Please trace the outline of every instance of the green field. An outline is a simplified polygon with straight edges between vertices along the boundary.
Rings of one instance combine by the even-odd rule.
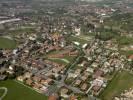
[[[6,87],[8,90],[7,94],[4,98],[3,100],[47,100],[47,97],[38,93],[35,91],[27,87],[20,84],[13,80],[7,80],[5,81],[0,81],[0,87]]]
[[[133,30],[132,26],[133,24],[133,14],[131,13],[127,13],[123,14],[115,14],[109,18],[108,18],[104,21],[104,25],[107,26],[109,26],[111,28],[116,27],[117,30],[122,31],[123,31],[123,30],[128,32]]]
[[[72,42],[78,42],[82,45],[89,42],[86,40],[88,39],[80,37],[76,36],[78,37],[74,36],[71,36],[67,38],[67,41]]]
[[[12,49],[16,47],[16,45],[15,41],[7,38],[1,37],[0,38],[0,48],[5,49]]]
[[[66,51],[64,50],[57,50],[55,51],[49,52],[46,56],[46,58],[48,58],[48,60],[61,64],[67,65],[68,63],[72,62],[75,57],[73,56],[74,57],[67,55],[62,58],[51,58],[47,56],[57,54],[62,54],[60,53]]]
[[[55,50],[50,52],[46,55],[51,55],[58,54],[64,51],[65,50]]]
[[[4,91],[5,90],[0,90],[0,97],[3,95]]]
[[[123,72],[119,72],[115,75],[117,76],[114,76],[114,77],[105,90],[100,94],[100,98],[103,100],[112,100],[113,97],[117,95],[118,95],[125,90],[130,88],[133,87],[133,75],[129,73],[126,71],[121,71]]]
[[[35,27],[24,26],[26,27],[22,27],[18,29],[13,30],[9,30],[8,33],[11,33],[9,34],[14,36],[19,34],[22,33],[26,32],[28,34],[35,32]]]
[[[47,59],[56,63],[66,65],[73,61],[75,57],[67,56],[62,57],[64,58],[49,58]]]
[[[59,64],[67,65],[69,62],[67,59],[55,58],[50,58],[49,60]]]
[[[117,40],[120,46],[123,45],[133,45],[133,37],[132,37],[121,36],[117,38]]]

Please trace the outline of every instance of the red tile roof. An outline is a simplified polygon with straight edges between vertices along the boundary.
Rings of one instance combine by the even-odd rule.
[[[72,96],[71,95],[70,100],[76,100],[78,98],[76,96]]]
[[[130,57],[128,58],[133,60],[133,55],[129,56]]]
[[[94,73],[93,78],[97,78],[103,75],[105,73],[101,70],[98,70]]]
[[[56,94],[52,94],[52,95],[48,97],[48,100],[58,100],[58,96]]]

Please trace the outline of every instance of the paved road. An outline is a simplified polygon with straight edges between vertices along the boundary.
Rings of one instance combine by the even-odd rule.
[[[75,93],[83,93],[81,90],[75,87],[68,85],[64,84],[66,83],[64,82],[67,76],[67,72],[68,74],[69,72],[74,65],[77,64],[77,63],[79,60],[83,55],[83,53],[77,57],[75,61],[71,64],[67,70],[66,69],[65,75],[62,75],[62,79],[59,81],[54,80],[55,84],[57,84],[57,88],[56,89],[58,89],[64,86],[71,90]],[[35,74],[41,76],[42,76],[42,77],[47,79],[48,77],[44,75],[41,75],[41,73],[47,73],[48,71],[51,67],[49,66],[50,67],[46,68],[45,69],[40,71]],[[54,91],[51,91],[51,89],[55,89],[52,87],[51,87],[49,88],[52,88],[48,90],[47,93],[48,95]],[[81,53],[81,48],[78,47],[78,48],[80,51]],[[47,68],[47,72],[46,70]],[[82,50],[82,52],[83,52],[83,51]]]

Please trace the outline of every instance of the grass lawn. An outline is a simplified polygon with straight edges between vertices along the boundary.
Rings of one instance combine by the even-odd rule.
[[[82,45],[86,43],[87,43],[89,42],[81,37],[80,37],[76,36],[78,37],[71,36],[66,39],[70,42],[78,42]]]
[[[59,64],[67,65],[69,62],[68,60],[60,58],[50,58],[49,60]],[[65,62],[65,60],[66,60],[66,61]]]
[[[4,91],[5,90],[0,90],[0,97],[3,95]]]
[[[16,45],[15,41],[7,38],[1,37],[0,38],[0,48],[5,49],[12,49],[16,47]]]
[[[40,94],[33,90],[22,85],[18,83],[13,80],[8,80],[4,81],[0,81],[0,87],[6,87],[8,90],[7,94],[4,98],[3,100],[47,100],[47,97],[41,94]]]
[[[64,58],[48,58],[48,60],[53,61],[53,62],[61,64],[66,65],[73,61],[75,57],[67,56],[62,57]]]
[[[123,72],[118,72],[114,78],[112,80],[104,91],[100,94],[100,98],[103,100],[112,100],[113,97],[117,95],[118,95],[125,90],[130,88],[133,87],[133,75],[126,71],[121,71]]]
[[[132,45],[133,43],[133,37],[120,36],[122,37],[117,37],[117,40],[120,46],[123,45]]]
[[[73,36],[78,38],[80,38],[78,39],[85,40],[87,43],[87,41],[91,41],[92,39],[93,37],[94,39],[94,36],[84,35],[81,35],[77,36]]]
[[[50,52],[46,55],[51,55],[58,54],[64,51],[65,50],[55,50]]]
[[[55,50],[57,51],[53,51],[47,54],[46,57],[50,60],[54,62],[58,62],[57,63],[66,65],[67,64],[70,62],[72,62],[75,57],[76,56],[71,56],[67,55],[62,58],[52,58],[48,57],[49,55],[60,54],[62,54],[60,53],[66,51],[64,50]]]
[[[71,62],[73,62],[73,60],[74,60],[76,56],[64,56],[64,59],[66,59]]]

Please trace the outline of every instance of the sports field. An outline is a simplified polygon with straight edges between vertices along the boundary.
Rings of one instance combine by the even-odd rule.
[[[44,95],[40,94],[33,90],[25,86],[20,84],[14,80],[8,80],[4,81],[0,81],[0,87],[4,87],[8,89],[6,96],[2,99],[4,100],[47,100],[47,97]]]
[[[4,91],[5,90],[0,89],[0,97],[3,95]]]

